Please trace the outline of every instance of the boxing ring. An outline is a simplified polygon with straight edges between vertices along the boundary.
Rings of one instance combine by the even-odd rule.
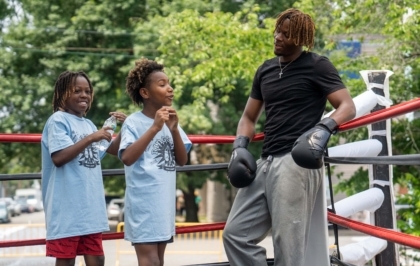
[[[341,248],[338,242],[338,231],[335,230],[336,243],[333,248],[336,252],[328,255],[330,265],[362,265],[371,260],[377,266],[394,265],[398,262],[398,252],[395,245],[401,245],[420,250],[420,237],[414,236],[396,231],[393,204],[390,200],[392,196],[392,176],[387,180],[380,178],[370,180],[370,188],[367,190],[337,202],[332,201],[332,206],[328,206],[326,216],[327,220],[314,226],[324,227],[327,221],[331,224],[363,233],[371,237],[361,243],[350,244]],[[379,169],[385,169],[392,170],[391,165],[420,165],[420,154],[398,155],[390,155],[390,138],[386,138],[388,130],[371,127],[371,139],[355,143],[349,143],[328,148],[328,156],[324,157],[329,179],[331,175],[329,169],[330,165],[343,164],[369,165],[377,174]],[[370,71],[365,73],[364,78],[368,87],[367,93],[357,96],[354,100],[358,113],[355,119],[339,126],[338,133],[351,130],[365,126],[378,125],[386,125],[392,119],[420,109],[420,98],[414,99],[391,106],[385,102],[380,103],[380,99],[389,98],[386,91],[389,72],[377,71]],[[193,144],[231,144],[236,136],[220,135],[188,135]],[[224,229],[225,222],[178,227],[175,234],[184,234],[198,232],[204,232]],[[40,143],[41,134],[0,134],[0,142]],[[0,248],[45,245],[45,238],[0,241]],[[227,169],[228,162],[208,165],[188,165],[181,167],[177,167],[177,172],[222,170]],[[0,181],[13,180],[29,180],[42,178],[39,173],[21,174],[0,174]],[[391,204],[393,213],[380,214],[386,216],[392,217],[391,224],[377,224],[381,219],[373,215],[385,204]],[[353,214],[367,209],[371,214],[371,219],[375,224],[363,223],[347,218]],[[123,232],[103,234],[103,241],[123,239]],[[124,169],[110,169],[102,171],[104,176],[124,175]],[[313,245],[326,244],[323,239],[315,243],[310,240],[308,246],[309,254]],[[263,141],[264,133],[257,133],[252,141]],[[378,97],[371,94],[378,88],[384,92]],[[198,265],[229,265],[228,262],[200,264]],[[385,138],[385,142],[373,136],[380,131],[380,136]],[[379,76],[371,73],[379,73],[382,81],[378,82],[374,79]],[[273,259],[267,259],[267,265],[273,265]],[[311,260],[317,261],[316,253]],[[383,107],[378,109],[378,105]]]

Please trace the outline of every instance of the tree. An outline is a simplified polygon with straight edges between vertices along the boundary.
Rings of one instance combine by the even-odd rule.
[[[11,17],[12,12],[13,12],[12,10],[9,6],[7,1],[5,0],[0,0],[0,32],[1,32],[3,28],[6,23],[4,20],[7,17]]]
[[[113,1],[102,1],[98,3],[90,1],[15,1],[21,5],[21,18],[12,20],[1,37],[0,70],[1,68],[0,85],[2,91],[0,98],[0,104],[3,108],[0,117],[0,131],[8,133],[39,133],[52,111],[50,104],[52,100],[54,81],[63,70],[82,70],[86,72],[94,85],[95,96],[93,106],[87,117],[100,127],[110,111],[119,110],[129,112],[129,99],[124,94],[126,72],[121,68],[134,59],[133,52],[132,18],[146,15],[143,1],[130,0],[120,4]],[[1,172],[40,172],[40,145],[14,144],[2,144],[2,150],[4,154],[0,168]],[[122,163],[115,157],[107,156],[103,162],[103,168],[122,167]],[[124,183],[123,178],[105,179],[105,181],[118,183],[119,193],[123,193]]]

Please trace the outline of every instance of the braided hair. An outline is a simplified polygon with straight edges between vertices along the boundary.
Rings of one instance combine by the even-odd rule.
[[[126,92],[130,97],[135,104],[139,105],[143,102],[143,98],[140,94],[140,89],[148,87],[149,77],[151,73],[158,72],[163,72],[164,66],[152,60],[147,59],[143,58],[135,61],[135,68],[131,69],[126,79]]]
[[[315,25],[310,15],[304,13],[297,9],[289,8],[278,15],[277,20],[275,26],[275,31],[281,26],[286,19],[290,19],[289,28],[289,39],[293,40],[294,44],[297,46],[306,46],[310,51],[314,46]]]
[[[90,109],[94,94],[93,92],[93,88],[90,81],[88,77],[83,71],[75,72],[69,71],[65,71],[61,73],[56,81],[54,88],[54,92],[52,105],[53,107],[53,112],[59,111],[66,111],[65,101],[70,97],[75,88],[76,80],[78,76],[84,77],[87,81],[89,85],[91,92],[91,100],[85,114],[85,116]]]

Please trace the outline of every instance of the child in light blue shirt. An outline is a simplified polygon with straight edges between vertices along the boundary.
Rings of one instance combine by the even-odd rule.
[[[139,265],[163,265],[166,244],[172,242],[175,232],[176,165],[182,166],[186,164],[188,159],[187,153],[191,147],[191,142],[178,123],[178,117],[176,111],[172,106],[174,91],[170,85],[168,77],[163,71],[163,65],[148,59],[137,60],[134,68],[129,72],[126,83],[126,91],[136,105],[143,104],[143,109],[127,117],[121,129],[121,141],[118,155],[125,165],[125,176],[126,180],[124,228],[125,232],[125,239],[133,243],[136,252]]]
[[[104,152],[100,152],[98,148],[98,142],[103,139],[110,141],[112,137],[107,128],[98,129],[90,120],[84,117],[89,110],[93,99],[93,88],[86,74],[82,72],[75,72],[65,71],[58,78],[55,84],[53,100],[53,113],[45,124],[41,139],[42,155],[42,192],[46,223],[46,256],[56,257],[56,265],[74,265],[76,255],[84,255],[86,265],[104,265],[104,255],[102,245],[102,232],[109,230],[105,201],[100,159],[104,156]],[[106,152],[116,156],[120,141],[120,134],[111,143]],[[119,121],[124,121],[125,115],[121,113],[112,112],[111,115],[115,116]]]

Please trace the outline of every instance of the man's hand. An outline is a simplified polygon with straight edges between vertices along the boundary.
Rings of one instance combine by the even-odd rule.
[[[257,165],[254,158],[247,148],[249,142],[249,138],[244,136],[238,136],[235,140],[233,146],[233,150],[230,162],[228,166],[228,178],[233,187],[242,188],[248,186],[252,183],[256,176]]]
[[[332,118],[327,117],[322,120],[313,128],[309,130],[303,134],[298,138],[294,144],[291,154],[296,164],[304,168],[311,169],[318,169],[322,167],[324,163],[323,160],[324,152],[329,140],[330,136],[335,133],[336,128],[338,127],[336,122]]]

